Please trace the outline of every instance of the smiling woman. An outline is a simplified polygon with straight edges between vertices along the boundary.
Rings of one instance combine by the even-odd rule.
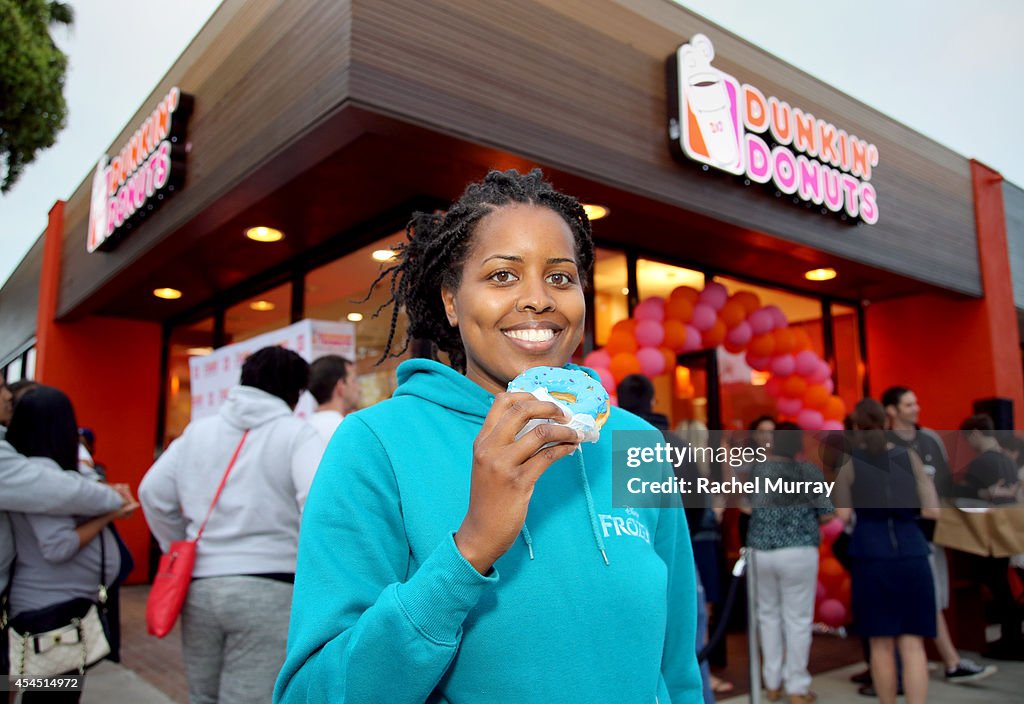
[[[407,311],[410,337],[435,343],[452,365],[417,358],[400,364],[395,397],[346,417],[331,440],[304,510],[287,660],[276,685],[275,701],[444,702],[476,699],[485,691],[495,701],[546,702],[562,700],[570,687],[580,701],[694,702],[702,699],[695,655],[695,587],[692,553],[682,511],[616,508],[612,503],[612,430],[654,430],[629,412],[613,409],[597,442],[585,443],[558,406],[525,393],[506,392],[510,381],[533,366],[565,367],[582,338],[586,313],[583,284],[589,278],[594,256],[589,221],[577,200],[554,190],[537,169],[529,174],[491,171],[483,182],[472,184],[446,213],[414,215],[394,262],[377,280],[390,279],[392,327],[382,358],[401,353],[394,340],[400,309]],[[635,531],[615,530],[629,521]]]

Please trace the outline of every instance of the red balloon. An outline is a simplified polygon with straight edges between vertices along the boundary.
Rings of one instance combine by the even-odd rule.
[[[843,567],[835,557],[829,557],[822,561],[819,566],[819,580],[825,585],[827,592],[831,595],[835,595],[837,590],[844,579],[848,576]]]
[[[623,353],[635,354],[638,349],[638,345],[634,335],[623,330],[611,332],[605,348],[614,360],[615,355]]]
[[[618,354],[613,355],[610,367],[610,371],[615,379],[616,384],[620,383],[625,377],[634,374],[640,374],[642,370],[639,360],[635,354],[627,352],[623,352]]]
[[[674,351],[681,352],[686,344],[686,326],[678,320],[674,319],[667,319],[664,323],[664,337],[661,344],[662,346]]]
[[[794,352],[796,348],[796,337],[791,329],[786,328],[782,328],[776,330],[772,333],[775,339],[774,355],[790,354]]]
[[[719,311],[718,315],[725,323],[727,328],[731,329],[746,319],[746,311],[741,303],[733,301],[727,301]]]
[[[702,343],[705,348],[713,348],[719,346],[724,340],[727,333],[727,328],[725,323],[720,319],[716,319],[712,327],[702,333]]]
[[[692,319],[694,303],[684,298],[670,299],[666,305],[665,310],[665,314],[666,320],[674,320],[683,323],[689,322]]]
[[[837,396],[830,396],[827,401],[822,412],[825,419],[835,421],[842,421],[846,414],[846,409],[845,402]]]
[[[748,350],[751,355],[760,358],[771,357],[775,349],[775,341],[774,337],[771,333],[761,334],[753,337],[748,346]]]
[[[843,625],[847,622],[847,610],[840,601],[834,598],[830,598],[823,601],[818,608],[818,614],[821,621],[832,628],[837,628]]]
[[[739,303],[744,309],[747,316],[757,310],[761,307],[761,302],[758,296],[752,292],[748,291],[739,291],[731,296],[729,301]]]

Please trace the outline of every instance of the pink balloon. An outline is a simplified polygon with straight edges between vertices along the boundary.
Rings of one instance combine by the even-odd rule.
[[[639,361],[642,373],[649,377],[654,377],[664,372],[665,366],[665,357],[659,349],[652,347],[642,347],[636,354],[637,360]]]
[[[769,332],[774,328],[774,320],[770,311],[764,308],[755,311],[748,316],[748,321],[754,334],[759,335]]]
[[[726,341],[734,345],[741,346],[745,345],[749,342],[753,335],[750,325],[746,321],[742,321],[726,334]]]
[[[803,404],[802,399],[781,397],[776,402],[776,408],[782,415],[794,417],[801,413],[803,409]]]
[[[831,378],[828,378],[822,383],[831,395],[834,391],[834,383]]]
[[[782,377],[790,376],[795,372],[795,360],[792,354],[786,354],[773,357],[771,364],[771,370],[773,374]]]
[[[601,384],[604,389],[610,393],[614,393],[616,390],[616,386],[614,378],[608,368],[604,367],[591,367],[595,373],[597,373],[600,379]]]
[[[717,318],[717,314],[714,308],[706,303],[699,302],[695,305],[690,323],[694,328],[701,332],[708,330],[713,327]]]
[[[820,527],[822,540],[825,544],[829,545],[842,533],[844,525],[842,521],[837,518],[833,518],[832,520]]]
[[[617,407],[619,406],[617,396],[616,394],[610,393],[609,400],[610,405],[613,406]]]
[[[819,369],[818,363],[819,359],[815,353],[809,350],[803,350],[795,355],[795,372],[801,376],[808,378]]]
[[[634,335],[640,347],[656,347],[661,344],[664,338],[664,329],[662,323],[651,319],[642,319],[637,323]]]
[[[817,581],[815,603],[819,605],[827,598],[827,591],[824,585],[821,581]]]
[[[699,350],[702,346],[702,337],[699,331],[691,325],[686,325],[686,338],[681,352],[687,352]]]
[[[698,295],[698,303],[703,303],[709,305],[716,311],[720,310],[728,300],[729,295],[725,286],[717,282],[709,282],[705,287]]]
[[[768,370],[771,364],[771,357],[759,357],[753,356],[749,353],[746,354],[746,363],[753,369],[759,371],[764,371]]]
[[[802,428],[806,430],[821,430],[824,422],[824,418],[820,411],[804,408],[797,415],[797,424]]]
[[[781,392],[781,381],[776,377],[769,378],[764,386],[765,391],[768,395],[776,398],[780,396]]]
[[[764,308],[772,315],[773,321],[773,327],[777,329],[787,327],[788,325],[788,320],[783,312],[776,305],[769,305]]]
[[[838,600],[833,598],[828,598],[823,601],[818,608],[818,612],[821,619],[825,624],[833,628],[837,628],[846,622],[846,610],[842,603]]]
[[[593,351],[586,356],[584,360],[584,366],[597,370],[597,369],[602,368],[606,369],[610,368],[611,358],[610,354],[604,349],[601,349]]]
[[[822,360],[817,360],[814,368],[811,374],[807,375],[807,378],[810,383],[823,383],[831,377],[831,369],[828,363]]]
[[[821,429],[827,431],[842,431],[845,429],[843,423],[839,421],[831,420],[826,420],[823,424]]]
[[[649,320],[661,323],[664,319],[664,301],[659,305],[658,300],[652,299],[647,299],[642,302],[634,309],[633,318],[639,321]]]

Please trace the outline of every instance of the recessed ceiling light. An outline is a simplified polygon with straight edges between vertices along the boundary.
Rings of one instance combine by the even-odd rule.
[[[347,315],[347,319],[351,322],[359,322],[363,320],[363,314],[356,312],[352,312]]]
[[[260,226],[247,229],[245,233],[248,238],[255,241],[268,243],[279,241],[284,238],[284,234],[280,230],[264,226]]]
[[[159,288],[153,290],[153,295],[161,299],[172,300],[178,299],[182,297],[182,292],[179,290],[171,288]]]
[[[275,305],[273,302],[264,300],[259,300],[252,302],[249,306],[251,310],[262,312],[271,311],[275,309]]]
[[[188,348],[186,352],[190,356],[206,356],[213,353],[213,347],[194,347],[192,348]]]
[[[805,272],[804,276],[807,280],[814,281],[827,281],[837,277],[837,271],[833,268],[819,268]]]
[[[376,250],[371,254],[373,259],[379,262],[384,262],[392,260],[396,256],[396,252],[390,249],[382,249]]]
[[[589,220],[594,221],[602,218],[608,215],[610,211],[607,207],[595,204],[583,204],[583,207]]]
[[[623,287],[621,290],[622,295],[627,295],[629,294],[629,290],[627,287]]]

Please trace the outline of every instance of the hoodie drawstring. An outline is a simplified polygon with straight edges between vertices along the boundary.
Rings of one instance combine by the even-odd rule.
[[[533,560],[534,558],[533,544],[531,536],[528,528],[524,522],[521,534],[528,549],[530,559]]]
[[[597,519],[596,511],[586,473],[581,450],[573,453],[578,457],[577,461],[580,471],[580,476],[582,484],[592,531],[597,547],[606,565],[610,565],[605,549]],[[527,547],[530,559],[535,559],[532,538],[525,521],[520,533]]]
[[[583,487],[593,535],[599,551],[606,565],[610,565],[599,528],[591,491],[585,470],[582,449],[573,454],[578,456],[577,460],[580,470],[580,475]]]

